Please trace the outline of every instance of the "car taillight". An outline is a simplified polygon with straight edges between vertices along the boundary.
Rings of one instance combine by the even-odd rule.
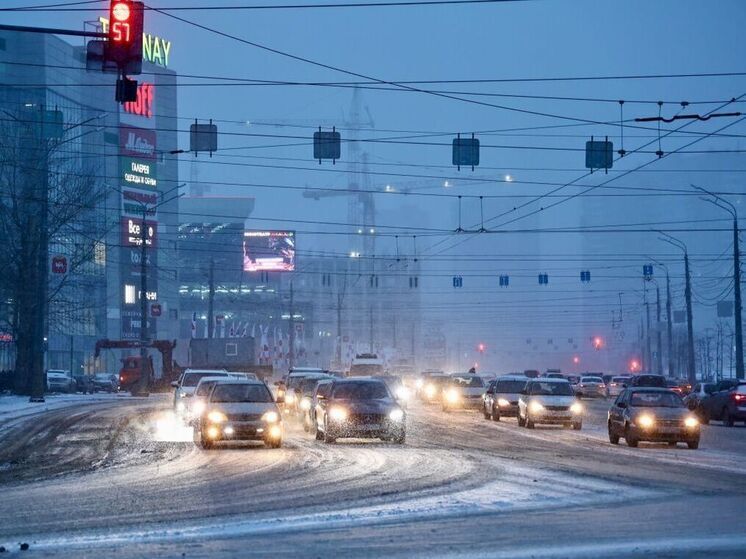
[[[746,395],[742,394],[734,394],[734,399],[737,401],[746,401]]]

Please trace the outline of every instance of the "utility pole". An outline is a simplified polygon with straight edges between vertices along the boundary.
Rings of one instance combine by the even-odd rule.
[[[290,284],[290,296],[289,329],[289,366],[291,370],[295,365],[295,344],[294,307],[294,293],[293,282],[291,279]]]
[[[341,292],[338,292],[337,297],[337,338],[336,359],[337,367],[341,366],[342,358],[342,306],[343,296]]]
[[[646,310],[646,366],[647,372],[650,372],[652,368],[652,351],[651,344],[650,325],[650,309],[649,302],[647,299],[647,289],[645,285],[644,294],[644,302]]]
[[[741,379],[745,379],[743,346],[742,315],[741,276],[740,267],[740,248],[739,237],[738,216],[736,208],[733,204],[724,198],[696,185],[691,185],[696,189],[703,192],[712,197],[712,199],[706,197],[702,199],[730,213],[733,219],[733,256],[734,270],[733,274],[734,288],[734,303],[735,311],[734,320],[735,324],[736,368],[736,378]]]
[[[374,353],[374,336],[373,313],[373,307],[374,306],[370,305],[369,310],[369,325],[370,333],[369,331],[370,339],[370,353]]]
[[[132,395],[145,396],[149,395],[149,373],[147,365],[148,326],[147,299],[147,226],[146,222],[147,214],[147,206],[143,203],[142,210],[141,235],[140,242],[141,246],[140,263],[140,276],[141,274],[140,296],[140,378]]]
[[[692,384],[696,384],[696,371],[694,341],[693,313],[692,308],[692,299],[691,278],[687,246],[680,240],[666,233],[660,232],[663,236],[660,239],[682,250],[684,255],[685,277],[685,293],[687,324],[687,373],[688,381]]]
[[[214,336],[214,299],[215,295],[214,272],[214,258],[211,256],[208,277],[208,306],[207,329],[207,338],[211,340]]]
[[[663,375],[663,367],[662,344],[662,333],[660,328],[661,320],[660,288],[656,281],[656,321],[657,343],[657,374]]]
[[[672,321],[672,306],[669,269],[666,265],[659,261],[651,258],[656,264],[665,270],[666,274],[666,307],[667,329],[667,344],[668,366],[668,375],[670,378],[674,378],[674,359],[673,344]]]

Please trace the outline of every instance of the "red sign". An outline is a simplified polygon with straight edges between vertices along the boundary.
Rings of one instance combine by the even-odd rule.
[[[156,134],[154,130],[150,130],[127,126],[120,126],[119,132],[120,134],[120,154],[125,156],[155,160],[156,158]]]
[[[136,115],[148,118],[152,118],[153,114],[155,91],[155,85],[148,83],[143,83],[138,86],[137,95],[137,101],[124,103],[123,107],[125,112]]]
[[[143,221],[135,218],[122,218],[121,222],[122,232],[122,244],[125,246],[141,246],[144,233],[146,246],[150,248],[155,246],[156,240],[157,222],[153,221],[144,221],[145,231],[143,231]]]
[[[56,274],[67,274],[67,260],[65,256],[54,256],[52,259],[52,272]]]
[[[153,303],[155,304],[151,304],[150,308],[152,317],[160,317],[162,314],[162,308],[161,304],[157,303]]]

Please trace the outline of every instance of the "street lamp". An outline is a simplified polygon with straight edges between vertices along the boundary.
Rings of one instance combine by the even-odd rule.
[[[694,345],[693,323],[692,300],[691,281],[687,246],[681,240],[661,231],[657,231],[662,235],[659,239],[678,248],[683,251],[684,256],[685,274],[685,293],[687,320],[688,347],[687,351],[688,371],[688,379],[691,384],[696,384],[696,379]]]
[[[671,379],[674,377],[673,364],[673,348],[672,325],[672,309],[669,268],[661,262],[648,256],[648,258],[664,269],[666,274],[666,305],[667,327],[667,339],[668,371],[668,375]]]
[[[702,200],[712,204],[728,212],[733,219],[733,252],[734,274],[733,279],[734,283],[735,329],[736,361],[736,377],[739,379],[745,379],[744,370],[743,339],[742,326],[742,308],[740,262],[739,236],[738,217],[736,207],[730,202],[724,198],[702,187],[690,185],[695,189],[705,193],[713,198],[712,199],[703,197]]]

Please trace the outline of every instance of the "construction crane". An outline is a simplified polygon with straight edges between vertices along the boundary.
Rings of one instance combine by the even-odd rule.
[[[375,126],[372,116],[367,106],[363,107],[359,88],[354,87],[349,114],[341,120],[319,119],[295,119],[252,120],[251,124],[271,126],[295,126],[304,125],[330,127],[335,126],[344,134],[343,138],[347,146],[348,170],[348,184],[346,189],[337,191],[331,188],[327,191],[305,190],[302,196],[316,200],[334,197],[349,197],[347,221],[351,224],[352,232],[358,234],[350,236],[351,241],[350,252],[360,253],[368,255],[375,254],[375,204],[369,181],[368,166],[368,154],[361,149],[360,134],[361,130],[373,130]]]

